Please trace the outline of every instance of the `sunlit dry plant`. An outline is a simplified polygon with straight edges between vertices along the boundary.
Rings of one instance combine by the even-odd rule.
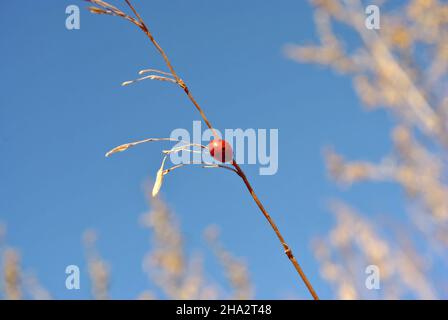
[[[326,238],[315,241],[315,252],[321,266],[321,275],[334,286],[337,299],[366,299],[370,298],[397,299],[401,297],[410,297],[422,299],[433,299],[437,297],[435,288],[431,285],[427,274],[430,268],[429,262],[415,249],[408,234],[403,230],[392,239],[384,234],[386,228],[374,223],[343,203],[335,203],[331,206],[336,216],[336,224]],[[368,290],[365,285],[366,277],[365,268],[369,265],[377,266],[380,273],[380,281],[382,290]]]
[[[17,251],[11,248],[6,248],[3,253],[3,281],[5,298],[12,300],[17,300],[22,298],[21,281],[20,257]]]
[[[140,222],[143,226],[151,231],[150,249],[143,259],[143,271],[148,275],[150,282],[155,288],[147,289],[140,293],[137,298],[144,299],[168,298],[173,299],[204,299],[231,298],[240,299],[252,297],[253,292],[247,267],[241,260],[222,247],[214,228],[207,229],[208,238],[229,280],[229,285],[233,290],[231,297],[226,293],[225,286],[219,285],[206,276],[200,253],[189,254],[184,245],[185,241],[175,215],[160,198],[151,198],[151,210],[141,216]],[[53,298],[49,292],[42,286],[34,273],[22,270],[18,251],[4,244],[4,240],[6,233],[6,227],[0,223],[0,298],[9,299],[24,299],[45,300]],[[112,275],[109,264],[101,255],[97,247],[97,232],[91,229],[84,232],[82,239],[84,244],[91,292],[93,298],[98,300],[111,299],[110,292]]]
[[[47,290],[42,286],[34,273],[29,271],[22,271],[19,251],[7,245],[6,244],[6,226],[0,223],[0,292],[0,297],[11,300],[26,299],[44,300],[51,299],[51,296]]]
[[[87,230],[83,236],[83,240],[86,250],[86,254],[92,294],[94,299],[101,300],[109,299],[110,268],[108,264],[99,254],[96,247],[97,235],[95,231],[91,230]]]
[[[220,139],[214,128],[201,107],[193,96],[185,82],[179,77],[165,52],[155,39],[152,33],[139,14],[129,0],[124,1],[132,13],[128,14],[116,7],[104,1],[98,0],[85,0],[95,5],[89,8],[90,12],[95,14],[117,16],[129,21],[139,28],[149,39],[163,59],[169,72],[153,69],[144,69],[139,72],[140,77],[134,80],[126,81],[121,84],[125,86],[148,79],[169,82],[175,84],[182,89],[188,98],[200,114],[202,119],[208,127],[214,134],[215,139]],[[234,172],[242,179],[250,194],[276,234],[287,256],[302,279],[313,298],[318,300],[318,296],[298,263],[296,259],[273,220],[264,207],[256,194],[244,172],[232,156],[230,159],[227,159],[220,164],[202,163],[190,163],[193,164],[198,164],[208,168],[220,168],[227,169]],[[156,196],[160,189],[165,175],[175,169],[185,166],[186,164],[179,165],[165,169],[165,163],[167,159],[167,155],[173,152],[200,152],[207,151],[216,158],[210,148],[202,145],[185,144],[184,146],[166,151],[160,168],[157,172],[155,184],[152,192],[152,196]],[[106,154],[108,156],[114,153],[124,151],[135,145],[147,142],[165,140],[170,140],[169,138],[155,139],[151,138],[145,140],[123,144],[113,149]],[[226,155],[229,149],[224,151],[225,143],[222,143],[222,150]]]
[[[0,284],[0,293],[3,293],[3,298],[10,300],[17,300],[23,298],[22,287],[22,273],[20,263],[20,256],[18,251],[6,245],[6,225],[0,223],[0,269],[1,273]]]
[[[390,11],[381,10],[381,28],[378,32],[364,27],[365,2],[358,0],[345,1],[339,0],[311,0],[315,10],[315,22],[320,41],[319,45],[306,46],[300,45],[289,45],[285,51],[291,59],[325,65],[340,73],[346,74],[353,78],[354,86],[363,104],[369,108],[382,108],[394,116],[394,127],[392,131],[393,151],[378,163],[363,161],[346,161],[344,157],[329,149],[326,155],[329,171],[336,180],[347,185],[362,181],[382,181],[395,183],[405,190],[410,221],[418,232],[413,232],[413,237],[418,237],[425,246],[424,252],[438,258],[446,265],[446,249],[448,245],[448,168],[446,158],[448,148],[448,3],[436,0],[414,0],[398,4]],[[416,268],[414,276],[427,283],[415,280],[419,287],[413,289],[415,296],[430,298],[436,296],[429,282],[434,281],[428,274],[424,277]],[[356,33],[360,41],[345,41],[344,37],[337,36],[335,30],[337,25],[343,25]],[[357,290],[347,290],[346,297],[359,297]],[[397,255],[391,256],[400,259]]]
[[[197,255],[192,256],[188,256],[185,251],[184,244],[180,228],[174,216],[163,202],[156,197],[151,200],[152,210],[142,216],[141,221],[142,225],[152,231],[152,248],[145,257],[143,263],[143,269],[148,275],[151,281],[155,283],[165,296],[172,299],[215,299],[218,295],[218,288],[207,281],[204,277],[201,258]]]
[[[52,297],[50,293],[47,289],[43,287],[39,280],[37,276],[33,273],[27,272],[29,273],[24,273],[22,278],[23,286],[25,290],[28,294],[30,298],[30,299],[37,300],[48,300],[52,299]]]
[[[215,284],[205,277],[201,256],[197,254],[189,255],[186,251],[181,230],[174,213],[158,198],[151,198],[151,204],[152,210],[142,215],[141,220],[142,225],[152,231],[151,249],[146,255],[143,262],[143,268],[149,278],[162,292],[165,297],[172,299],[211,299],[222,298],[245,299],[253,297],[253,288],[247,266],[239,259],[223,247],[219,240],[219,235],[216,226],[209,226],[204,232],[207,239],[225,272],[230,286],[233,290],[230,296],[226,295],[224,288]],[[147,291],[141,294],[141,298],[155,298],[157,294]]]
[[[234,257],[232,253],[225,249],[221,242],[219,240],[219,231],[218,226],[212,225],[205,230],[204,234],[215,254],[224,268],[228,279],[233,289],[233,295],[229,298],[234,299],[252,299],[254,292],[250,279],[247,266],[241,259]]]

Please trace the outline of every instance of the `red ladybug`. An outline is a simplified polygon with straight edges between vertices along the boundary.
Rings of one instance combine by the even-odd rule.
[[[227,141],[219,139],[214,139],[209,143],[208,147],[209,151],[213,158],[223,163],[232,161],[233,159],[233,151],[231,146]]]

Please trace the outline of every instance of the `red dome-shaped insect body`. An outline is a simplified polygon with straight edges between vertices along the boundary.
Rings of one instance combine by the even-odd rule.
[[[231,146],[227,141],[219,139],[214,139],[209,143],[208,147],[209,151],[213,158],[223,163],[232,161],[233,159],[233,151]]]

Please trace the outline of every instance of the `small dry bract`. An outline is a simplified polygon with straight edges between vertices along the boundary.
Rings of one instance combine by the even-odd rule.
[[[159,192],[161,188],[163,182],[164,172],[164,165],[167,157],[166,155],[163,159],[161,166],[157,172],[156,176],[156,180],[152,191],[152,196],[155,197]]]

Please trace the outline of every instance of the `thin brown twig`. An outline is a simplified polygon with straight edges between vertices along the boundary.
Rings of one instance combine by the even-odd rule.
[[[272,218],[266,210],[256,194],[253,189],[244,172],[235,160],[233,160],[232,165],[236,168],[237,174],[241,177],[245,184],[252,197],[256,203],[260,210],[268,221],[273,230],[277,236],[283,247],[285,253],[291,262],[305,284],[310,293],[315,300],[319,300],[318,296],[314,289],[294,255],[291,249],[285,241],[280,231],[275,223]]]
[[[272,218],[268,213],[261,202],[253,189],[244,172],[234,159],[231,164],[235,169],[236,173],[241,177],[253,199],[267,220],[280,241],[285,253],[302,279],[310,293],[315,300],[319,299],[313,287],[300,266],[292,251],[285,241],[281,233]],[[215,130],[211,123],[206,116],[203,110],[193,96],[184,81],[179,77],[165,52],[155,39],[147,26],[135,8],[131,3],[130,0],[125,0],[126,3],[132,11],[137,19],[137,21],[133,18],[128,16],[124,18],[132,22],[137,26],[145,33],[162,57],[175,80],[179,84],[195,107],[199,112],[203,120],[212,131],[215,137],[218,138]],[[104,7],[104,1],[92,0],[88,0],[88,1]]]
[[[214,128],[211,123],[206,116],[204,112],[191,93],[184,81],[179,77],[163,49],[162,48],[155,39],[147,26],[143,20],[129,0],[125,0],[125,1],[137,18],[139,22],[139,26],[142,30],[145,33],[156,48],[158,50],[174,78],[182,88],[187,95],[190,100],[194,105],[199,112],[202,118],[206,124],[212,131],[215,137],[218,137]]]

